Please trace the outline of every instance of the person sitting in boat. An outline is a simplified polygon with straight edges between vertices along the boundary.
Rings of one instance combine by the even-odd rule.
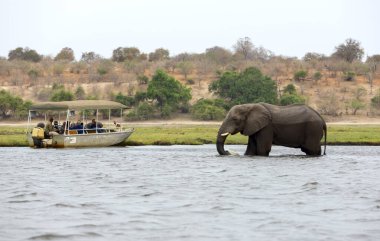
[[[95,118],[94,120],[93,118],[92,121],[89,126],[89,129],[98,129],[98,132],[102,132],[104,131],[100,128],[103,128],[103,124],[100,122],[96,122]]]
[[[73,126],[69,129],[76,130],[77,130],[78,135],[79,134],[83,134],[83,123],[79,121],[75,124],[73,124]]]
[[[66,122],[67,124],[66,120],[65,122],[63,122],[59,129],[59,133],[58,131],[59,134],[64,134],[67,129],[68,124],[67,126]]]

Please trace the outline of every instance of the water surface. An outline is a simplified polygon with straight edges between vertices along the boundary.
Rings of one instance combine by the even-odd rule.
[[[152,146],[85,149],[58,149],[0,148],[0,240],[227,240],[380,240],[380,147],[359,147],[329,146],[326,156],[312,158],[306,157],[296,149],[274,147],[269,158],[238,156],[218,156],[214,145],[197,146]],[[225,146],[230,150],[243,154],[245,146]]]

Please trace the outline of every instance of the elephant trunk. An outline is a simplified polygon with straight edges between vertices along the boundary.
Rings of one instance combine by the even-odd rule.
[[[230,133],[228,132],[224,132],[223,129],[225,129],[221,127],[218,133],[216,145],[218,153],[221,155],[230,155],[230,153],[224,149],[224,144],[227,137]]]

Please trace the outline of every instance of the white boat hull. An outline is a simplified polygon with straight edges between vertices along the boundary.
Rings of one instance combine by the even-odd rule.
[[[126,131],[114,132],[98,133],[84,134],[59,135],[55,135],[50,139],[43,139],[43,146],[46,147],[60,148],[73,147],[102,147],[111,146],[119,144],[123,142],[133,133],[134,129],[124,130]],[[30,147],[34,147],[35,145],[30,132],[27,135],[28,142]]]

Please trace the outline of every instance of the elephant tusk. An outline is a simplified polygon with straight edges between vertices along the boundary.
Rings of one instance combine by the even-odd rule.
[[[227,132],[222,134],[220,135],[222,136],[227,136],[231,133]]]

